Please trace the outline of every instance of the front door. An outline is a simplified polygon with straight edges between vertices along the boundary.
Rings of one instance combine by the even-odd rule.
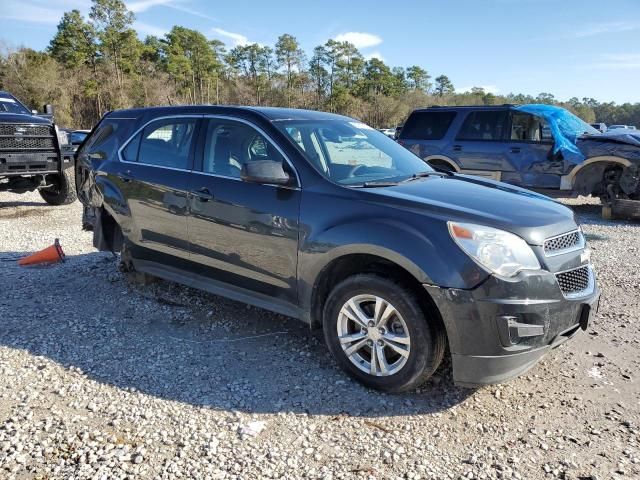
[[[548,123],[542,118],[528,113],[515,111],[511,113],[509,149],[508,153],[510,162],[518,173],[519,180],[518,185],[529,188],[560,189],[560,179],[564,167],[562,159],[554,157],[552,153],[554,140]]]
[[[191,259],[201,266],[199,273],[228,284],[291,303],[297,304],[297,285],[296,278],[299,224],[300,189],[296,186],[288,187],[244,182],[240,178],[242,164],[257,160],[277,160],[287,164],[283,155],[266,136],[252,125],[236,120],[215,117],[208,119],[203,127],[203,146],[189,185],[190,192],[188,225]]]
[[[149,124],[130,141],[122,151],[122,164],[118,173],[119,181],[131,214],[130,231],[124,233],[134,244],[133,248],[143,248],[133,255],[144,260],[151,251],[188,259],[187,214],[187,193],[196,135],[196,129],[200,120],[196,118],[177,117],[155,121]]]

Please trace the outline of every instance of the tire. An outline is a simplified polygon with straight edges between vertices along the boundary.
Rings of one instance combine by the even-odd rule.
[[[611,218],[615,219],[630,220],[640,219],[640,200],[616,199],[613,203],[611,207]]]
[[[325,303],[323,313],[323,328],[326,343],[338,365],[351,376],[368,387],[387,392],[395,393],[415,389],[427,380],[436,370],[442,361],[446,346],[446,337],[440,321],[425,312],[415,294],[395,281],[371,274],[360,274],[348,278],[336,286]],[[351,300],[374,325],[367,323],[366,334],[364,328],[352,319],[356,317],[352,307],[348,305]],[[377,351],[375,365],[371,367],[371,354],[374,347]],[[380,350],[384,357],[386,373],[380,360]],[[376,305],[379,300],[381,315],[376,315]],[[385,319],[388,305],[394,311]],[[350,356],[345,349],[356,349]],[[375,326],[375,318],[382,319]]]
[[[75,183],[74,168],[67,168],[60,174],[50,176],[54,178],[55,187],[48,189],[43,189],[39,190],[40,195],[48,204],[57,206],[62,205],[67,205],[73,203],[77,198]]]
[[[155,282],[158,278],[149,274],[136,271],[133,262],[130,249],[127,241],[124,240],[120,254],[120,260],[118,264],[118,270],[125,275],[126,280],[130,283],[145,286],[149,285]]]
[[[456,170],[449,164],[445,162],[436,160],[435,160],[427,162],[429,164],[428,165],[435,169],[437,171],[447,172],[452,173],[456,173]]]

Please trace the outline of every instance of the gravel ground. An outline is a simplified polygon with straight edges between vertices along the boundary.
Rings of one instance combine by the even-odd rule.
[[[535,478],[597,479],[640,477],[640,391],[637,380],[640,363],[640,224],[602,221],[594,201],[572,201],[588,235],[603,294],[600,312],[588,332],[556,350],[526,375],[501,386],[473,390],[454,388],[447,364],[420,391],[401,395],[387,395],[368,390],[348,379],[335,367],[319,336],[297,321],[167,282],[159,282],[145,287],[130,285],[116,269],[116,260],[109,254],[94,252],[90,233],[80,231],[80,204],[50,208],[36,195],[0,195],[0,478],[84,479],[137,478]],[[68,262],[48,268],[19,268],[14,261],[22,255],[48,246],[57,236],[67,254]]]

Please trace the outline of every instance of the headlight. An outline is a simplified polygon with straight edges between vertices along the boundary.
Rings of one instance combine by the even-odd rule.
[[[464,223],[448,222],[448,228],[453,239],[461,248],[466,253],[475,261],[490,272],[505,277],[512,277],[522,270],[540,270],[540,265],[533,251],[523,239],[508,232],[486,226]]]

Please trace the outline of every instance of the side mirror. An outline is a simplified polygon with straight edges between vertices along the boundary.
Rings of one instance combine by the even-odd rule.
[[[47,115],[54,115],[54,109],[52,105],[48,104],[44,105],[44,113]]]
[[[34,109],[35,110],[31,110],[31,114],[34,115],[38,115],[39,113],[38,111]]]
[[[262,160],[258,161],[253,161],[242,165],[241,172],[241,179],[246,182],[267,184],[284,185],[288,185],[290,182],[290,176],[283,170],[282,162],[271,160]]]

